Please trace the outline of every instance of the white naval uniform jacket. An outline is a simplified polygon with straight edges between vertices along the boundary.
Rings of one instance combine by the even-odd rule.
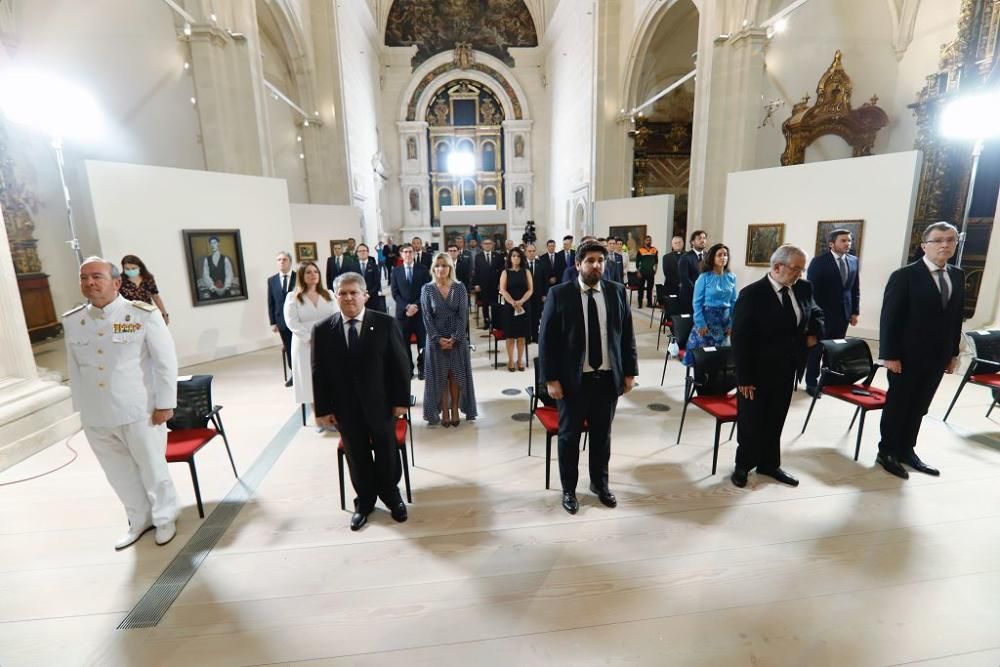
[[[155,409],[173,409],[176,405],[177,362],[174,343],[161,314],[156,307],[141,301],[128,301],[120,295],[103,309],[88,304],[82,305],[64,314],[62,319],[67,349],[67,361],[74,408],[80,412],[82,425],[90,427],[112,427],[149,419]]]

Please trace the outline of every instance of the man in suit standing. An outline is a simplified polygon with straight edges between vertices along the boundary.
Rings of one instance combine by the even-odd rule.
[[[630,310],[624,285],[602,279],[607,251],[598,243],[582,243],[577,252],[578,280],[552,287],[546,300],[541,324],[539,348],[540,373],[550,396],[558,400],[559,420],[558,457],[563,496],[562,505],[568,513],[575,514],[579,508],[576,492],[578,477],[579,443],[584,422],[589,425],[590,441],[589,466],[590,488],[605,506],[614,508],[618,502],[608,486],[608,466],[610,458],[610,433],[618,397],[631,391],[638,371],[636,346]]]
[[[546,252],[538,258],[545,270],[547,278],[545,284],[541,286],[541,296],[544,297],[547,293],[550,287],[558,283],[559,274],[555,273],[557,259],[560,255],[556,251],[556,241],[550,238],[546,243]]]
[[[750,470],[756,468],[759,475],[764,475],[791,486],[797,486],[799,481],[780,468],[780,437],[792,395],[796,374],[805,364],[809,348],[815,346],[823,333],[823,313],[813,300],[811,284],[799,279],[806,267],[806,253],[800,248],[786,243],[779,247],[770,257],[770,270],[765,277],[749,285],[741,291],[733,310],[732,337],[738,387],[738,445],[736,453],[736,468],[731,477],[733,484],[741,488],[746,486]]]
[[[333,255],[327,259],[326,266],[326,279],[327,289],[332,290],[335,279],[343,273],[350,272],[358,272],[360,267],[357,265],[356,258],[345,254],[342,244],[338,242],[333,244]]]
[[[553,275],[557,277],[557,282],[562,282],[563,277],[567,268],[575,265],[575,254],[572,248],[574,237],[571,235],[565,235],[562,241],[563,247],[556,257]]]
[[[683,254],[678,261],[680,286],[678,294],[680,298],[680,305],[683,313],[693,313],[694,285],[700,275],[702,262],[707,243],[707,234],[702,230],[696,230],[690,234],[691,251]]]
[[[537,250],[535,244],[528,244],[526,248],[527,270],[532,274],[532,285],[537,285],[539,289],[534,289],[529,301],[531,321],[531,330],[530,342],[537,342],[543,304],[545,287],[548,283],[548,276],[545,265],[537,256]]]
[[[415,263],[423,265],[429,272],[432,262],[433,254],[424,248],[422,240],[420,237],[414,236],[411,242],[411,246],[413,250],[413,260]]]
[[[682,236],[674,235],[671,241],[671,251],[665,254],[662,260],[662,267],[664,275],[664,287],[666,295],[679,295],[680,285],[680,273],[679,262],[684,252],[684,241]]]
[[[399,246],[394,244],[391,237],[387,237],[383,249],[383,269],[385,273],[385,279],[390,282],[392,269],[395,268],[396,264],[399,259]]]
[[[953,373],[957,366],[961,333],[964,296],[964,272],[948,263],[957,250],[958,228],[946,222],[937,222],[927,227],[922,236],[923,257],[891,274],[885,289],[880,321],[880,357],[888,371],[889,387],[881,420],[881,439],[876,461],[888,472],[903,479],[909,478],[904,464],[922,473],[937,476],[939,471],[923,462],[914,451],[921,423],[944,373]]]
[[[356,246],[356,254],[358,262],[358,272],[364,277],[367,293],[367,306],[381,312],[386,312],[385,298],[381,293],[382,288],[381,281],[381,269],[374,258],[370,256],[368,246],[362,242]]]
[[[290,355],[292,335],[286,324],[284,317],[284,304],[286,295],[295,289],[296,279],[296,273],[291,270],[291,257],[289,253],[281,250],[276,257],[278,272],[268,278],[268,306],[269,320],[272,332],[279,334],[283,347],[283,352],[289,371],[291,367],[291,359]],[[290,375],[285,384],[286,388],[292,386],[292,380]]]
[[[312,369],[314,398],[317,425],[330,428],[335,426],[342,435],[352,483],[357,494],[350,526],[355,531],[364,527],[378,497],[382,500],[396,522],[406,522],[409,513],[397,487],[402,473],[395,437],[395,422],[406,414],[410,399],[410,371],[400,331],[390,316],[365,307],[367,286],[361,274],[349,272],[337,278],[334,291],[341,312],[316,324],[313,331]]]
[[[860,295],[857,257],[848,254],[853,240],[848,229],[834,229],[828,236],[829,252],[817,256],[809,265],[807,277],[813,288],[815,300],[824,313],[825,338],[840,339],[846,335],[848,326],[856,326],[858,320]],[[817,345],[810,351],[805,378],[807,391],[811,397],[821,398],[817,388],[822,347]]]
[[[426,334],[422,315],[419,308],[421,288],[431,280],[428,270],[421,264],[414,262],[412,246],[404,245],[399,250],[404,264],[393,269],[390,285],[395,305],[395,317],[402,333],[410,363],[411,375],[413,368],[412,352],[410,346],[411,335],[415,335],[418,348],[417,369],[419,379],[424,380],[424,351]]]
[[[472,263],[473,259],[470,251],[464,248],[464,240],[460,235],[455,243],[448,245],[446,249],[454,261],[457,280],[463,284],[468,292],[470,291],[472,275]]]
[[[505,262],[502,254],[494,249],[494,243],[492,239],[487,238],[483,240],[483,252],[476,257],[473,281],[473,291],[481,297],[484,310],[484,325],[487,330],[496,322],[494,318],[498,311],[497,305],[498,301],[500,276],[505,267]]]
[[[608,258],[607,265],[616,267],[613,270],[616,276],[615,281],[624,283],[624,277],[626,273],[626,264],[624,256],[619,250],[621,246],[621,240],[616,237],[609,237],[607,240]]]

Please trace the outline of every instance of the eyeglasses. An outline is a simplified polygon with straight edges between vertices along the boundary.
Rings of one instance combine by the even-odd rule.
[[[922,242],[924,243],[935,245],[954,245],[958,243],[958,239],[951,237],[952,238],[940,239],[930,239]]]

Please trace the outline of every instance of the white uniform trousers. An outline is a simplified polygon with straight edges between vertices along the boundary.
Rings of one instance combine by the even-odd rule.
[[[148,416],[144,420],[113,427],[85,427],[84,432],[111,485],[124,506],[131,526],[140,526],[151,520],[155,526],[160,527],[174,521],[178,514],[176,491],[165,459],[167,432],[166,425],[153,426]]]

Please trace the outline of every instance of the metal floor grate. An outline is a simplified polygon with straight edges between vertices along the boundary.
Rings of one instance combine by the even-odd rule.
[[[296,410],[272,439],[247,471],[237,482],[170,563],[155,582],[118,626],[118,630],[155,627],[181,593],[204,560],[257,489],[301,427],[299,410]]]

